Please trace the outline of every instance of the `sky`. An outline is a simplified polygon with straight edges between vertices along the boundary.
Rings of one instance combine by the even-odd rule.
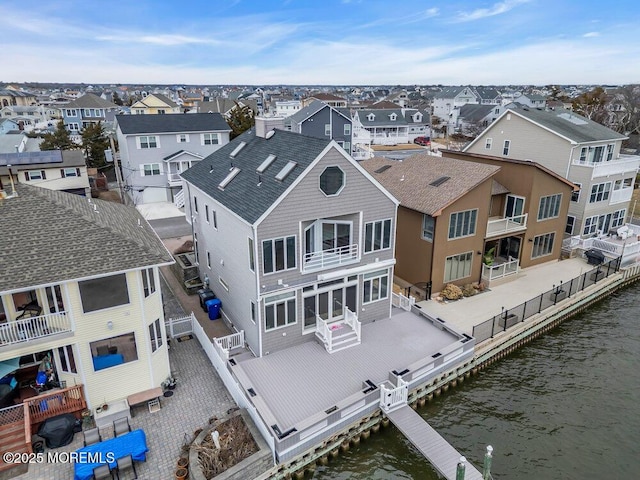
[[[462,84],[485,85],[609,84],[640,83],[640,7],[636,0],[611,0],[605,3],[592,0],[460,0],[438,1],[400,0],[129,0],[121,1],[37,0],[0,1],[0,82],[35,82],[173,84],[314,85],[391,85]]]

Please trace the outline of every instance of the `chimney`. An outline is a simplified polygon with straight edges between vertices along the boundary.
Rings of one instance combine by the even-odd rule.
[[[256,136],[266,138],[266,133],[274,129],[285,130],[283,117],[272,117],[256,116],[255,119],[255,128]]]

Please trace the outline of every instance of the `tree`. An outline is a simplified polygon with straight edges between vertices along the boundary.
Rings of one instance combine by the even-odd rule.
[[[607,125],[610,119],[610,112],[607,107],[608,99],[606,94],[602,87],[597,87],[590,92],[586,92],[577,97],[572,103],[572,107],[575,112],[589,119],[604,125]]]
[[[109,149],[110,145],[109,140],[100,121],[97,123],[87,125],[82,131],[82,147],[85,151],[86,158],[88,167],[101,167],[105,165],[106,161],[104,153],[105,150]]]
[[[230,139],[233,139],[252,127],[255,123],[253,112],[248,105],[240,105],[236,100],[235,106],[230,112],[227,122],[232,130],[230,135]]]
[[[123,101],[122,100],[116,91],[114,91],[112,96],[112,100],[114,104],[121,106],[123,105]]]
[[[640,85],[625,85],[617,90],[611,103],[611,108],[616,116],[618,121],[618,131],[625,135],[636,134],[640,133]]]
[[[69,131],[64,127],[64,123],[61,119],[57,124],[54,133],[46,133],[43,137],[43,141],[40,145],[40,151],[51,150],[70,150],[80,148],[76,143],[72,141]]]

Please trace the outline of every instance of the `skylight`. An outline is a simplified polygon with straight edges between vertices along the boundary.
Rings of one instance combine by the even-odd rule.
[[[239,174],[241,170],[237,167],[233,167],[225,178],[218,186],[219,190],[224,190],[227,185]]]
[[[289,161],[278,173],[275,178],[277,179],[275,180],[283,181],[297,165],[297,162],[293,161]]]
[[[561,113],[557,116],[576,125],[584,125],[588,123],[588,122],[577,116],[570,113]]]
[[[270,154],[260,165],[257,169],[257,173],[263,173],[273,162],[276,158],[276,155]]]
[[[374,171],[374,173],[382,173],[392,167],[390,166],[392,165],[384,165]]]
[[[451,178],[448,176],[443,176],[439,178],[430,183],[429,185],[436,187],[437,187],[443,184]]]
[[[238,145],[230,154],[230,156],[232,159],[236,157],[239,152],[246,146],[246,142],[243,141],[238,144]]]

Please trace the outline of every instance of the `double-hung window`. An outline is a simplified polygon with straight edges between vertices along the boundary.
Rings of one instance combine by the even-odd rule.
[[[274,272],[296,268],[296,245],[295,236],[288,236],[288,237],[266,240],[262,242],[263,250],[263,269],[265,275]]]
[[[580,183],[576,183],[574,182],[578,189],[577,191],[573,191],[572,194],[571,198],[571,202],[579,202],[581,188],[581,184]]]
[[[486,138],[485,143],[485,149],[489,149],[490,150],[492,146],[492,138]]]
[[[384,220],[366,223],[365,228],[365,253],[390,248],[391,232],[391,219]]]
[[[606,161],[611,161],[613,158],[615,144],[608,144],[607,146],[606,157]]]
[[[597,232],[598,220],[598,216],[593,216],[585,219],[585,225],[583,231],[583,235],[591,235],[596,233]]]
[[[25,178],[27,181],[36,180],[44,180],[46,179],[46,175],[44,170],[33,170],[29,171],[25,171]]]
[[[268,331],[288,325],[296,323],[296,304],[295,291],[264,298],[265,306],[265,330]]]
[[[148,325],[152,352],[154,352],[163,345],[163,341],[161,329],[160,320],[156,319],[154,322]]]
[[[423,213],[422,226],[422,239],[433,242],[434,231],[435,225],[435,219],[431,216]]]
[[[510,140],[506,140],[504,141],[503,150],[503,154],[504,156],[508,156],[509,155],[510,145]]]
[[[141,274],[143,285],[144,296],[147,297],[154,293],[156,290],[155,283],[154,272],[152,268],[150,268],[141,270]]]
[[[160,175],[161,173],[161,168],[159,163],[153,163],[151,164],[143,164],[143,175],[145,176],[149,176]]]
[[[452,213],[450,217],[449,230],[448,238],[453,239],[475,235],[476,228],[477,214],[478,210],[476,209]]]
[[[622,209],[622,210],[615,211],[612,216],[611,228],[615,228],[624,225],[624,222],[626,214],[626,209]]]
[[[387,269],[364,274],[363,291],[363,303],[365,304],[388,298],[389,282],[389,275]]]
[[[202,144],[205,145],[215,145],[219,144],[218,134],[216,133],[206,133],[202,134]]]
[[[158,148],[158,144],[157,137],[155,136],[140,136],[139,139],[140,147],[141,149],[145,149]]]
[[[589,203],[594,203],[608,200],[610,195],[611,186],[611,182],[606,182],[604,183],[596,184],[592,186],[591,195],[590,193]]]
[[[344,124],[344,131],[343,129],[344,136],[350,136],[351,134],[351,124]]]
[[[73,345],[65,345],[67,346],[58,347],[58,353],[60,360],[60,370],[65,373],[72,374],[77,374],[77,369],[75,360],[74,353]]]
[[[556,194],[554,195],[544,196],[540,198],[539,208],[538,213],[537,220],[539,221],[552,218],[556,218],[559,216],[560,208],[561,204],[562,194]]]

